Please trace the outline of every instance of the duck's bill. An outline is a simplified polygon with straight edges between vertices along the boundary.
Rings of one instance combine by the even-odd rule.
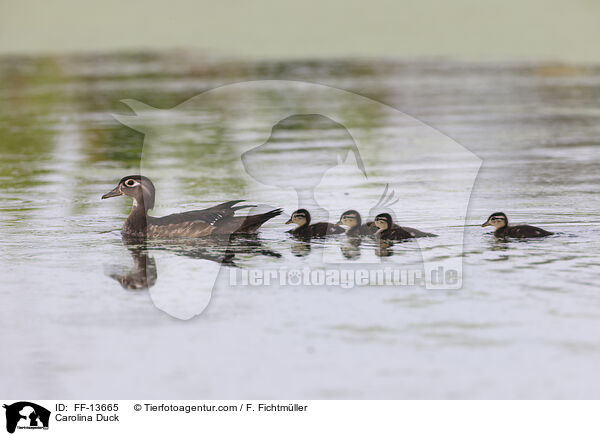
[[[291,224],[292,222],[292,221],[290,218],[288,221],[287,220],[285,224]]]
[[[109,198],[123,195],[121,191],[119,186],[118,186],[111,191],[105,194],[101,197],[101,199],[105,199]]]
[[[488,222],[486,222],[482,224],[481,227],[484,227],[492,225]]]

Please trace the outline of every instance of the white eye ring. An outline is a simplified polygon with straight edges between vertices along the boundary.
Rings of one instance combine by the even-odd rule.
[[[132,187],[136,185],[136,182],[132,179],[130,179],[125,182],[126,187],[127,186]]]

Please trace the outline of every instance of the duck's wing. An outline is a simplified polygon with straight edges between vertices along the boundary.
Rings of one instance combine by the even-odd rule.
[[[213,225],[214,225],[219,221],[229,217],[233,217],[235,211],[243,208],[252,207],[252,205],[234,206],[237,204],[245,200],[233,200],[205,209],[173,214],[162,217],[152,217],[152,223],[158,225],[164,225],[177,224],[189,222],[200,221]]]
[[[163,220],[155,219],[157,220],[149,220],[147,228],[147,237],[155,239],[168,239],[182,237],[187,237],[192,238],[209,236],[214,233],[216,227],[204,221],[199,220],[193,221],[182,221],[167,223]]]
[[[406,228],[398,227],[393,227],[393,228],[389,230],[387,234],[384,238],[385,239],[400,240],[413,238],[413,237],[409,232],[404,229]]]
[[[370,236],[375,234],[378,229],[377,228],[374,224],[375,223],[371,221],[361,225],[360,228],[360,235]]]
[[[438,236],[438,235],[421,231],[420,230],[408,227],[402,226],[401,228],[403,229],[411,235],[411,237],[415,238],[428,237],[434,237]]]
[[[345,233],[346,229],[340,226],[335,224],[328,223],[327,222],[328,226],[327,234],[338,234]]]
[[[539,237],[552,235],[553,233],[537,227],[528,225],[518,225],[516,226],[511,226],[509,229],[508,236],[513,237],[520,237],[524,238],[531,237]]]

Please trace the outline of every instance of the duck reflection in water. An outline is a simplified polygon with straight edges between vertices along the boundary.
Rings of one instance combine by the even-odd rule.
[[[195,259],[212,261],[231,267],[239,267],[235,262],[236,255],[265,256],[279,258],[281,254],[266,247],[258,237],[249,238],[233,236],[229,238],[217,238],[197,240],[178,241],[147,241],[137,238],[123,238],[123,243],[128,250],[133,260],[133,268],[127,269],[120,265],[111,267],[107,275],[120,283],[124,289],[133,290],[147,289],[155,285],[158,277],[158,273],[155,259],[150,253],[154,251],[168,252],[177,255]]]
[[[261,255],[269,257],[278,258],[283,257],[280,253],[267,247],[264,242],[258,235],[232,235],[229,239],[229,246],[227,252],[233,255],[237,254],[254,255]]]
[[[311,252],[311,242],[310,238],[294,238],[290,243],[290,250],[293,255],[297,257],[303,257],[308,256]]]
[[[146,247],[142,244],[136,244],[127,247],[133,260],[133,268],[123,272],[117,271],[118,267],[111,267],[112,272],[107,272],[108,276],[119,282],[124,289],[135,290],[147,289],[153,286],[156,282],[158,273],[157,274],[156,261],[152,256],[149,256]]]
[[[376,240],[375,243],[375,255],[379,256],[380,257],[390,257],[394,255],[394,250],[392,249],[393,245],[393,242],[388,240]]]
[[[343,256],[348,259],[358,259],[361,253],[360,246],[363,240],[359,237],[349,237],[340,245],[340,249]]]

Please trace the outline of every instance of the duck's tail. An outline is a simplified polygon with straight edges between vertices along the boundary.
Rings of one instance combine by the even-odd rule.
[[[254,233],[267,221],[274,217],[279,216],[283,211],[279,208],[261,214],[246,216],[236,231],[233,232],[237,234],[242,233]]]

